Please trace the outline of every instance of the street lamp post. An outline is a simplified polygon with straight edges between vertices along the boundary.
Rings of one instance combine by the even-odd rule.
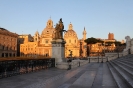
[[[108,62],[108,58],[107,56],[107,61],[105,62]]]
[[[98,64],[99,62],[99,49],[98,51]]]
[[[117,50],[118,52],[118,59],[119,57],[119,49]]]
[[[102,59],[101,63],[103,63],[103,51],[102,54]]]
[[[118,56],[119,59],[119,47],[117,43],[116,52]]]
[[[71,64],[69,63],[73,60],[70,59],[67,61],[69,65],[68,71],[69,70],[71,69]],[[72,59],[72,52],[73,51],[69,50],[70,54],[69,55]]]
[[[101,63],[103,63],[103,56],[105,56],[105,38],[104,41],[104,51],[102,53],[102,59]]]
[[[100,47],[99,46],[101,46],[101,44],[98,45],[98,64],[99,62],[99,57],[100,53],[99,50],[100,52]]]

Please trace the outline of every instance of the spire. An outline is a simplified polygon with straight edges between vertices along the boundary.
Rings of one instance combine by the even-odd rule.
[[[70,21],[69,28],[68,30],[73,30],[73,27]]]
[[[86,31],[85,28],[85,26],[84,28],[83,35],[88,33]]]
[[[50,19],[51,21],[51,17],[50,15]]]
[[[36,34],[39,35],[38,28],[35,34],[36,36]]]
[[[83,35],[83,40],[87,39],[86,38],[86,34],[87,34],[84,26]]]

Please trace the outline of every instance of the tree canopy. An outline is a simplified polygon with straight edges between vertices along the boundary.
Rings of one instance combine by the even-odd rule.
[[[103,43],[103,41],[102,40],[91,37],[92,38],[86,38],[88,39],[84,40],[87,44],[94,44],[100,42],[98,43]]]

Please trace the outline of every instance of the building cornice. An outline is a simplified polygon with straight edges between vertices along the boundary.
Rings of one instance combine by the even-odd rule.
[[[18,34],[14,33],[11,32],[6,29],[2,28],[0,28],[0,34],[10,36],[14,37],[18,37]]]

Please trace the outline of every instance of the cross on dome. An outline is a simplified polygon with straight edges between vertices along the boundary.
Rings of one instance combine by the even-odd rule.
[[[68,30],[73,30],[73,26],[70,21],[69,28]]]

